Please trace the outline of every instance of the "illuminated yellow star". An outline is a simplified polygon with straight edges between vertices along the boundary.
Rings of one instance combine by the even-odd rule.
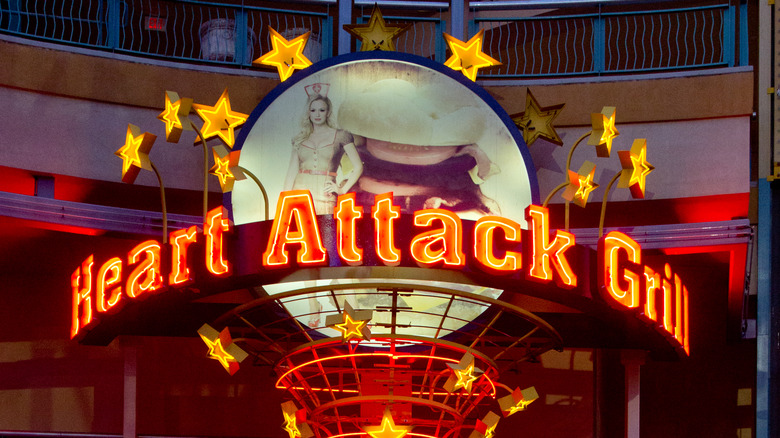
[[[629,188],[633,197],[641,199],[644,198],[646,185],[646,178],[655,168],[646,159],[646,139],[635,139],[629,151],[618,151],[618,155],[623,169],[618,184],[618,188]]]
[[[395,51],[394,39],[397,38],[411,26],[411,24],[392,25],[388,27],[376,3],[373,7],[370,19],[367,24],[346,24],[342,27],[348,32],[361,40],[361,51],[371,51],[375,50],[386,51]]]
[[[344,311],[342,314],[328,315],[326,319],[326,326],[334,328],[342,333],[342,342],[346,342],[355,339],[363,339],[370,340],[370,331],[367,325],[368,321],[372,318],[372,311],[363,311],[355,312],[349,302],[345,300],[344,307]]]
[[[457,71],[462,71],[464,75],[472,81],[476,80],[477,73],[479,68],[501,65],[501,63],[493,58],[482,52],[482,40],[484,29],[482,29],[465,43],[446,33],[443,34],[452,52],[452,56],[443,64]]]
[[[156,117],[165,123],[166,137],[166,141],[170,142],[177,143],[183,130],[192,130],[191,124],[188,118],[192,105],[192,99],[188,98],[180,98],[176,92],[166,90],[165,95],[165,110]]]
[[[411,429],[412,427],[396,426],[390,412],[386,411],[384,415],[380,426],[374,426],[364,427],[364,431],[373,438],[403,438]]]
[[[269,31],[271,38],[272,50],[252,62],[254,63],[272,66],[276,67],[282,82],[289,78],[296,69],[304,69],[312,64],[310,60],[302,53],[311,32],[309,32],[288,41],[272,28],[269,25]]]
[[[238,164],[240,155],[240,151],[230,151],[221,144],[212,148],[215,165],[208,171],[213,175],[217,176],[223,193],[232,192],[235,180],[245,180],[245,176]]]
[[[504,416],[506,417],[520,411],[524,411],[533,401],[537,400],[539,396],[534,387],[530,387],[522,390],[518,387],[510,395],[500,398],[498,402]]]
[[[527,90],[525,112],[514,114],[510,116],[515,123],[523,132],[523,137],[527,146],[530,146],[540,137],[544,138],[550,142],[559,146],[563,146],[563,141],[557,133],[553,125],[554,120],[562,110],[565,104],[561,104],[545,107],[541,107],[529,89]]]
[[[475,367],[475,358],[473,354],[466,352],[457,365],[447,364],[453,372],[442,387],[450,393],[462,388],[466,390],[466,392],[471,393],[473,388],[473,384],[483,372]]]
[[[232,148],[235,141],[235,129],[245,123],[249,115],[233,111],[231,107],[227,88],[225,89],[216,104],[212,106],[197,104],[192,105],[195,109],[198,115],[204,122],[200,132],[201,132],[205,140],[217,136],[229,147]],[[202,141],[198,137],[196,143]]]
[[[454,386],[455,389],[463,388],[470,393],[472,389],[472,383],[479,377],[474,374],[474,364],[472,363],[464,370],[453,370],[456,375],[457,380]]]
[[[283,412],[284,417],[285,421],[283,428],[288,434],[290,438],[300,437],[301,434],[297,427],[296,423],[296,419],[294,414],[288,414],[287,412]]]
[[[603,107],[602,113],[591,113],[592,127],[592,133],[588,140],[588,144],[596,147],[597,156],[602,157],[610,157],[613,139],[619,135],[615,125],[615,107]]]
[[[587,203],[590,193],[600,186],[593,181],[595,170],[595,164],[587,160],[580,168],[577,173],[569,169],[569,182],[562,196],[566,200],[574,203],[581,207],[585,207]]]
[[[204,324],[198,331],[201,338],[208,347],[210,358],[217,360],[229,374],[233,375],[239,368],[239,363],[243,361],[248,355],[245,351],[233,343],[231,336],[227,327],[220,332],[217,331],[208,324]]]
[[[125,142],[123,146],[114,153],[123,160],[122,173],[122,182],[133,184],[141,169],[152,170],[152,166],[148,154],[156,139],[156,136],[147,132],[141,133],[139,127],[128,123]]]

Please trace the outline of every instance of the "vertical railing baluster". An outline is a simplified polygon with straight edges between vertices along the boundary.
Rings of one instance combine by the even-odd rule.
[[[604,17],[600,15],[594,18],[592,27],[593,37],[592,39],[593,43],[592,53],[593,57],[593,68],[595,73],[600,74],[604,72],[605,60],[605,32]]]

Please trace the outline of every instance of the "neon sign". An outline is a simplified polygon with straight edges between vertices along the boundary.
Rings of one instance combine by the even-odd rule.
[[[441,209],[416,210],[411,218],[402,219],[399,207],[393,204],[392,193],[377,195],[369,217],[356,202],[354,193],[339,196],[332,218],[333,246],[325,245],[311,195],[306,189],[281,193],[273,223],[263,228],[265,235],[249,257],[260,259],[259,270],[288,269],[345,263],[351,266],[373,263],[388,266],[417,265],[422,267],[461,270],[474,267],[494,275],[519,277],[545,284],[555,282],[559,288],[570,289],[577,286],[575,236],[562,230],[550,231],[549,210],[535,205],[527,207],[528,230],[523,230],[517,222],[497,216],[484,216],[474,223],[463,221],[452,212]],[[202,241],[195,226],[170,232],[170,243],[164,246],[154,239],[137,244],[124,258],[112,257],[102,262],[96,270],[94,256],[90,256],[72,273],[71,282],[73,307],[71,338],[96,324],[94,316],[115,311],[128,302],[195,282],[193,248],[201,253],[204,275],[222,279],[233,274],[229,251],[233,226],[222,206],[207,212]],[[689,297],[687,288],[668,263],[660,273],[643,263],[641,246],[627,235],[614,230],[600,239],[597,252],[599,296],[615,309],[635,312],[689,353],[688,313]],[[162,264],[163,254],[170,255],[170,263]],[[368,231],[374,235],[360,236]]]

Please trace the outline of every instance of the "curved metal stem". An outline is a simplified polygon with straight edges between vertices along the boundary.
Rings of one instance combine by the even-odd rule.
[[[571,162],[574,151],[584,139],[591,135],[592,131],[591,130],[581,136],[574,144],[570,150],[567,157],[566,165],[565,169],[566,181],[569,182],[569,176],[568,172],[570,169]]]
[[[269,199],[266,191],[263,185],[257,177],[253,173],[241,166],[238,166],[238,168],[252,179],[257,185],[260,189],[262,193],[264,201],[265,221],[269,220]]]
[[[162,178],[160,173],[154,164],[150,161],[152,169],[156,175],[159,183],[161,195],[162,212],[163,232],[163,244],[166,244],[168,240],[167,223],[167,206],[165,194],[165,190]]]
[[[203,150],[203,179],[204,183],[203,190],[203,206],[202,211],[204,224],[205,223],[208,209],[208,168],[209,170],[208,161],[208,148],[206,140],[198,127],[194,123],[190,123],[193,128],[197,134],[201,141]]]
[[[613,185],[617,180],[622,173],[622,170],[616,173],[610,181],[606,188],[603,198],[602,203],[600,216],[599,227],[599,238],[601,238],[603,234],[603,226],[605,218],[606,207],[608,195]]]
[[[559,191],[564,188],[568,185],[568,181],[563,183],[562,183],[550,192],[546,198],[545,199],[542,206],[546,208],[549,202],[554,195]]]

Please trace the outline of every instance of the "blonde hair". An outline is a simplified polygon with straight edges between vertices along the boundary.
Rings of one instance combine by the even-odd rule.
[[[323,101],[327,106],[328,110],[325,123],[329,127],[334,127],[331,117],[333,112],[332,109],[332,103],[328,97],[317,94],[312,94],[307,100],[306,111],[304,112],[300,122],[301,126],[301,130],[292,140],[292,145],[298,145],[307,139],[313,133],[313,125],[310,118],[310,110],[313,103],[317,101]]]

